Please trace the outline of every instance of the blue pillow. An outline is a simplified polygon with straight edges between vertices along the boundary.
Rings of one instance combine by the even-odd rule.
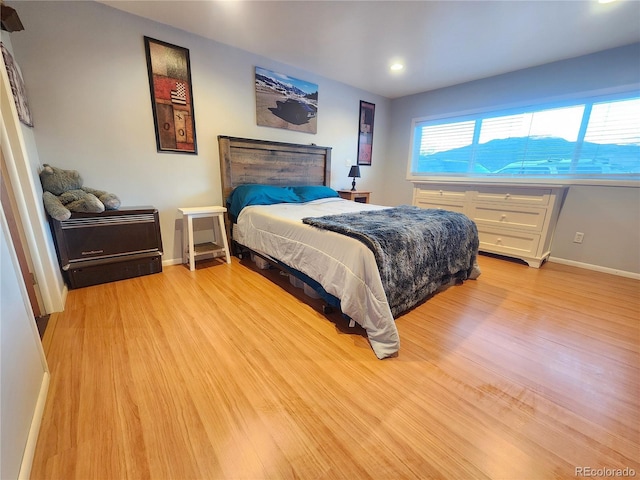
[[[246,185],[241,185],[235,188],[227,200],[227,206],[231,220],[235,223],[238,215],[244,207],[252,205],[267,205],[281,203],[296,203],[300,201],[298,197],[291,188],[256,184],[248,184]]]
[[[292,188],[295,193],[299,197],[301,202],[307,202],[323,198],[330,198],[339,196],[338,192],[329,187],[320,185],[310,185],[308,186],[296,186]]]

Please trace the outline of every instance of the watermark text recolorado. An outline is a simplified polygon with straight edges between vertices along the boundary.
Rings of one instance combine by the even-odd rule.
[[[594,478],[601,477],[618,477],[622,478],[629,477],[636,477],[636,471],[632,468],[627,467],[623,468],[616,468],[600,467],[596,468],[583,466],[575,467],[575,477],[590,477]]]

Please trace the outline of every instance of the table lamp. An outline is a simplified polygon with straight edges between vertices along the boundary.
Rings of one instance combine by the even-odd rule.
[[[353,177],[352,186],[351,192],[352,191],[356,191],[356,183],[355,178],[360,178],[360,171],[359,166],[355,165],[351,167],[348,176],[349,177]]]

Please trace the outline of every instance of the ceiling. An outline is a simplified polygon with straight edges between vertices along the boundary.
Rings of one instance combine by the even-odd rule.
[[[328,78],[389,98],[395,98],[591,53],[640,41],[640,0],[622,0],[608,4],[601,4],[594,0],[491,1],[487,0],[393,1],[230,1],[209,0],[187,1],[118,1],[101,1],[112,7],[196,34]],[[395,61],[404,62],[405,69],[394,74],[388,67]]]

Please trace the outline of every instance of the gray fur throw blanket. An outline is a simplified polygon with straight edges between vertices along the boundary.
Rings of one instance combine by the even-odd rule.
[[[397,207],[372,211],[303,218],[303,223],[351,236],[361,241],[373,251],[393,317],[414,307],[442,286],[454,280],[461,281],[478,276],[476,261],[479,244],[477,228],[473,221],[461,213],[404,205]]]

